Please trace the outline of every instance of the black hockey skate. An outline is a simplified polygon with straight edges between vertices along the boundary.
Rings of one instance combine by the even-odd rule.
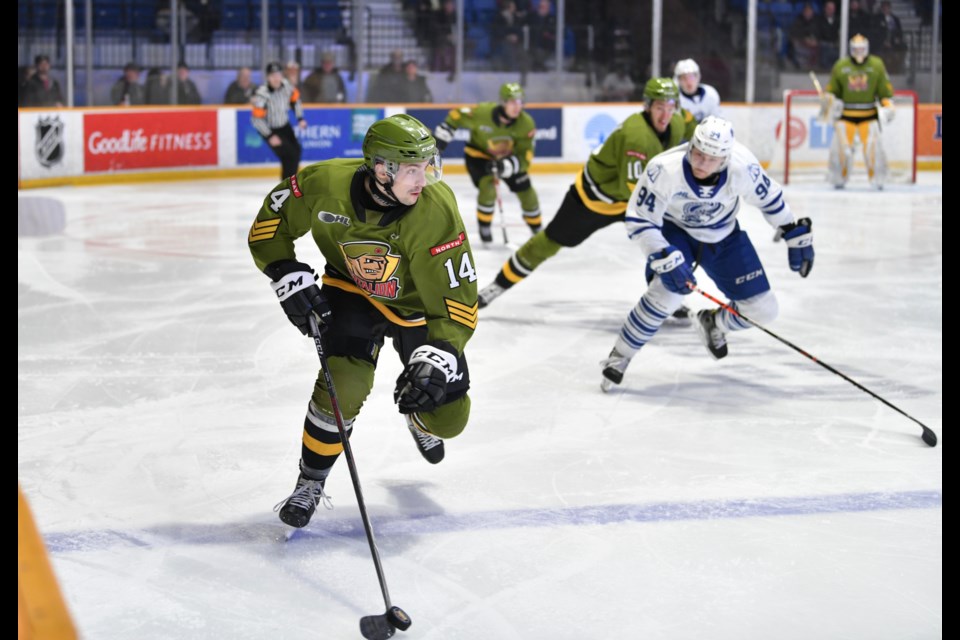
[[[324,492],[325,479],[316,479],[308,477],[301,470],[294,492],[274,507],[274,511],[278,512],[281,520],[292,527],[301,528],[308,524],[319,502],[323,501],[325,508],[333,509],[331,500]]]
[[[404,415],[408,428],[414,439],[418,449],[425,460],[432,464],[436,464],[443,460],[445,453],[443,440],[435,436],[424,431],[417,426],[412,415]]]
[[[601,382],[601,389],[605,392],[609,392],[614,386],[619,385],[622,381],[624,373],[630,362],[631,358],[625,356],[621,354],[614,348],[610,353],[608,357],[600,362],[603,378]]]
[[[482,309],[489,305],[493,300],[501,295],[506,289],[495,281],[482,289],[478,295],[478,308]]]
[[[716,320],[717,310],[700,310],[696,316],[696,328],[702,341],[711,355],[716,359],[722,359],[727,355],[728,351],[725,335],[723,331],[717,324]]]

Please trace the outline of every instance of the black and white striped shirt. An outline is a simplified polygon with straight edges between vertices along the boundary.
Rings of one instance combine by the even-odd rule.
[[[289,124],[289,108],[293,107],[298,121],[303,118],[303,109],[300,98],[300,91],[284,78],[280,87],[274,91],[266,84],[258,87],[252,99],[252,124],[262,136],[269,137],[273,130]]]

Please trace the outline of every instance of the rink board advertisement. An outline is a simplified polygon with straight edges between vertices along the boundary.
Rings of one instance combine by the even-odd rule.
[[[84,173],[83,154],[78,151],[83,148],[83,114],[77,111],[55,110],[47,111],[39,110],[19,111],[19,170],[21,178],[38,179],[77,175]]]
[[[217,114],[215,110],[177,110],[90,113],[84,114],[84,164],[86,172],[155,168],[205,166],[218,165]]]
[[[565,108],[536,108],[532,107],[524,109],[534,120],[536,127],[536,138],[535,158],[542,158],[559,159],[563,157],[562,137]],[[445,119],[450,110],[450,106],[438,108],[408,108],[405,112],[421,121],[432,131],[441,122]],[[470,139],[470,131],[466,129],[457,129],[454,139],[446,148],[443,153],[444,159],[451,158],[459,158],[463,156],[465,144]]]
[[[362,158],[362,142],[368,128],[375,122],[383,117],[383,109],[373,108],[347,109],[343,107],[322,109],[304,109],[304,115],[308,126],[301,130],[293,119],[291,123],[302,147],[302,162],[313,162],[335,158]],[[258,164],[279,162],[269,145],[252,124],[250,109],[237,109],[236,116],[237,164]],[[294,117],[291,110],[290,117]]]
[[[942,156],[942,104],[927,104],[918,106],[918,155],[922,157],[937,157]]]

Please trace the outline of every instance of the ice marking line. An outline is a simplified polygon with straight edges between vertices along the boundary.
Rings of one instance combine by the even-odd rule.
[[[397,515],[378,515],[375,508],[372,518],[377,535],[385,542],[390,536],[419,535],[513,528],[602,525],[636,522],[651,523],[761,517],[772,517],[893,510],[942,508],[942,491],[885,492],[634,504],[599,505],[563,508],[543,508],[451,514],[441,513],[412,513]],[[111,529],[47,533],[44,539],[50,552],[56,554],[102,550],[121,546],[147,549],[184,545],[274,544],[283,536],[284,526],[271,520],[266,522],[211,524],[168,524],[124,532]],[[318,514],[309,528],[298,531],[287,543],[318,538],[343,537],[363,538],[365,534],[361,523],[351,512],[349,517],[333,519]]]

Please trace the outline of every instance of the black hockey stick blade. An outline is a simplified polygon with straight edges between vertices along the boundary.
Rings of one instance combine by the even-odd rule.
[[[361,619],[360,624],[361,634],[368,640],[385,640],[392,637],[397,629],[405,631],[411,626],[412,621],[405,611],[396,606],[392,606],[382,615],[366,616]]]
[[[395,628],[388,622],[386,614],[364,616],[360,621],[360,630],[363,637],[368,640],[386,640],[392,637],[395,633]]]

